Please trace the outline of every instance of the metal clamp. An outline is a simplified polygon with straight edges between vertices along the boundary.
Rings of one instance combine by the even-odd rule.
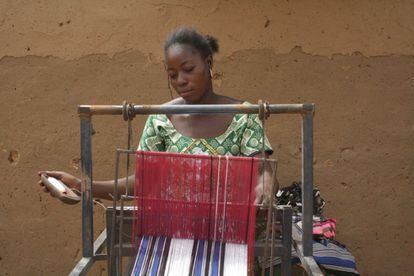
[[[268,119],[270,115],[269,103],[266,101],[259,100],[258,103],[259,107],[259,111],[258,113],[259,119],[263,121],[264,119]]]
[[[130,121],[134,119],[136,114],[135,115],[134,108],[134,104],[132,103],[127,103],[127,101],[123,101],[122,107],[122,111],[123,119],[126,121]]]

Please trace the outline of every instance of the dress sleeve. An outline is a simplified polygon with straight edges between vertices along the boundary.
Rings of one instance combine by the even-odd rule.
[[[141,138],[137,150],[146,151],[165,151],[165,145],[164,140],[160,134],[159,130],[155,127],[154,122],[155,119],[156,121],[156,115],[150,115],[147,120],[143,130]]]
[[[244,130],[241,142],[241,151],[242,155],[247,156],[251,156],[256,154],[261,153],[262,149],[263,137],[263,129],[261,121],[257,114],[249,114],[247,117],[246,127]],[[265,151],[270,155],[274,152],[265,134]]]

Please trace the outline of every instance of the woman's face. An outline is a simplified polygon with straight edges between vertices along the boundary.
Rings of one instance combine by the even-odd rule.
[[[199,52],[195,50],[192,46],[178,44],[174,44],[166,51],[166,67],[171,83],[171,84],[176,91],[186,102],[193,103],[197,103],[201,102],[208,92],[211,92],[211,81],[209,72],[211,63],[211,57],[203,59]]]

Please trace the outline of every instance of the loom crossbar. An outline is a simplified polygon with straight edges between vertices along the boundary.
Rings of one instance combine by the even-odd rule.
[[[71,275],[84,275],[88,270],[95,260],[103,258],[94,249],[93,227],[92,160],[92,116],[97,115],[124,115],[125,119],[125,105],[80,105],[78,108],[78,113],[80,117],[80,132],[82,180],[82,247],[83,257],[74,269]],[[298,247],[298,253],[302,256],[301,260],[305,262],[314,262],[312,248],[313,182],[313,118],[315,109],[315,105],[311,103],[306,103],[302,104],[266,104],[267,114],[298,114],[302,116],[302,178],[303,229],[303,233],[300,238],[300,243],[296,244]],[[236,105],[221,105],[132,105],[128,113],[129,116],[153,114],[189,114],[234,113],[247,114],[260,113],[261,105],[257,104],[247,105],[236,104]],[[319,271],[312,265],[304,265],[309,275],[318,275]]]

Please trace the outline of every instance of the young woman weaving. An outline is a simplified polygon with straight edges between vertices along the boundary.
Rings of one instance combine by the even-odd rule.
[[[150,115],[145,125],[139,145],[137,150],[152,151],[159,151],[194,154],[245,156],[261,156],[262,144],[264,138],[266,155],[270,155],[273,151],[266,137],[262,136],[262,126],[257,114],[207,114],[205,115]],[[183,27],[172,32],[165,42],[164,48],[165,60],[165,66],[168,78],[168,82],[180,97],[164,104],[169,105],[214,104],[250,104],[244,101],[217,94],[213,89],[212,81],[213,55],[218,52],[219,47],[216,39],[209,36],[204,36],[193,29]],[[114,181],[93,181],[93,192],[95,198],[110,199],[114,186]],[[65,172],[53,171],[39,172],[54,177],[62,181],[70,188],[80,190],[81,180]],[[261,203],[264,199],[263,194],[270,196],[270,168],[265,168],[264,172],[265,188],[264,192],[261,178],[256,190],[256,203]],[[125,193],[126,177],[119,180],[119,193]],[[48,193],[47,187],[42,188]],[[128,185],[132,190],[134,185]],[[133,177],[128,178],[133,181]]]

